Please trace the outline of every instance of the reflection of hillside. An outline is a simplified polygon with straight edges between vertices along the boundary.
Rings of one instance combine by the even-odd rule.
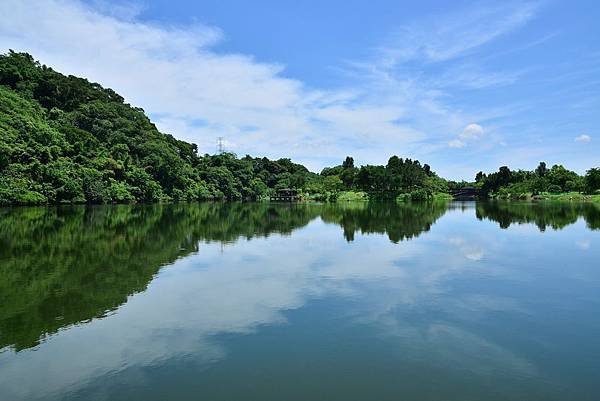
[[[448,210],[446,203],[435,203],[396,204],[382,203],[365,203],[349,205],[337,204],[325,208],[321,214],[322,219],[327,222],[338,224],[343,228],[345,237],[348,241],[352,241],[356,232],[387,234],[390,240],[395,243],[415,237],[425,231],[429,231],[432,224]]]
[[[561,229],[576,222],[579,217],[583,217],[590,229],[600,229],[600,208],[597,204],[589,203],[527,202],[486,202],[477,204],[476,213],[478,219],[488,219],[499,223],[500,228],[506,228],[515,223],[519,224],[528,223],[535,224],[542,231],[549,227],[555,230]]]
[[[240,237],[265,236],[275,232],[288,234],[295,228],[303,226],[318,215],[318,210],[310,206],[221,203],[184,205],[154,205],[85,207],[4,209],[0,211],[0,349],[11,344],[18,350],[36,345],[42,336],[55,332],[62,327],[103,315],[125,302],[129,295],[144,290],[160,266],[171,263],[177,258],[198,250],[198,241],[232,241]]]
[[[198,243],[211,241],[232,242],[240,238],[267,236],[273,233],[288,234],[320,216],[324,222],[339,225],[348,241],[352,241],[357,232],[385,234],[395,243],[415,237],[429,229],[448,207],[444,204],[397,204],[376,203],[330,204],[203,203],[179,205],[152,205],[0,209],[0,348],[13,345],[17,350],[35,346],[41,338],[64,327],[104,315],[124,303],[129,295],[143,291],[161,267],[198,250]],[[498,221],[502,228],[514,223],[534,223],[542,230],[549,226],[556,229],[575,222],[582,215],[591,229],[600,229],[600,207],[590,204],[551,204],[477,203],[477,218]]]

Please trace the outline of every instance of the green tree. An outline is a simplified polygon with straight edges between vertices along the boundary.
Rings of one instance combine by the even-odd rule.
[[[331,192],[335,192],[339,191],[343,189],[344,185],[343,181],[337,176],[333,175],[334,176],[328,176],[323,179],[323,187],[326,191]]]
[[[594,193],[600,190],[600,168],[592,168],[587,171],[585,177],[585,185],[586,191],[590,193]]]
[[[541,161],[535,171],[538,176],[540,177],[544,177],[547,171],[546,163]]]

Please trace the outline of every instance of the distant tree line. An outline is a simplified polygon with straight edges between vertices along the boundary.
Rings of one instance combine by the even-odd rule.
[[[533,171],[519,170],[512,170],[506,166],[501,166],[497,172],[486,174],[480,171],[475,177],[475,185],[488,195],[492,194],[502,197],[519,197],[527,195],[536,195],[544,193],[558,194],[568,192],[579,192],[593,194],[600,190],[600,168],[592,168],[588,170],[585,176],[581,176],[575,172],[567,169],[561,165],[554,165],[549,169],[545,162],[540,162],[537,168]]]
[[[368,193],[371,197],[382,198],[394,198],[403,193],[410,193],[414,198],[427,199],[437,192],[448,192],[448,187],[446,181],[435,174],[428,164],[421,164],[418,160],[404,159],[397,156],[391,156],[386,165],[366,165],[359,167],[355,167],[353,157],[347,157],[341,165],[326,168],[322,170],[324,191],[362,191]]]

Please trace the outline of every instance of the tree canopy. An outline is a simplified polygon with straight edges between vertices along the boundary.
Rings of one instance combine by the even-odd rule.
[[[556,193],[573,192],[581,192],[594,193],[600,189],[600,169],[594,168],[588,170],[586,176],[580,176],[575,172],[567,169],[561,165],[554,165],[548,169],[545,162],[540,162],[537,168],[533,171],[519,170],[512,170],[506,166],[500,167],[498,171],[487,175],[480,172],[476,175],[475,180],[485,194],[498,194],[504,196],[512,196],[524,194]]]

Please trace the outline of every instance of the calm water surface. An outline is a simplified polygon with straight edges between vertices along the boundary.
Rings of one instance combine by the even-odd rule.
[[[0,401],[41,400],[256,400],[431,401],[452,400],[600,400],[600,206],[588,204],[465,203],[405,205],[373,204],[321,205],[228,204],[213,204],[0,209]]]

